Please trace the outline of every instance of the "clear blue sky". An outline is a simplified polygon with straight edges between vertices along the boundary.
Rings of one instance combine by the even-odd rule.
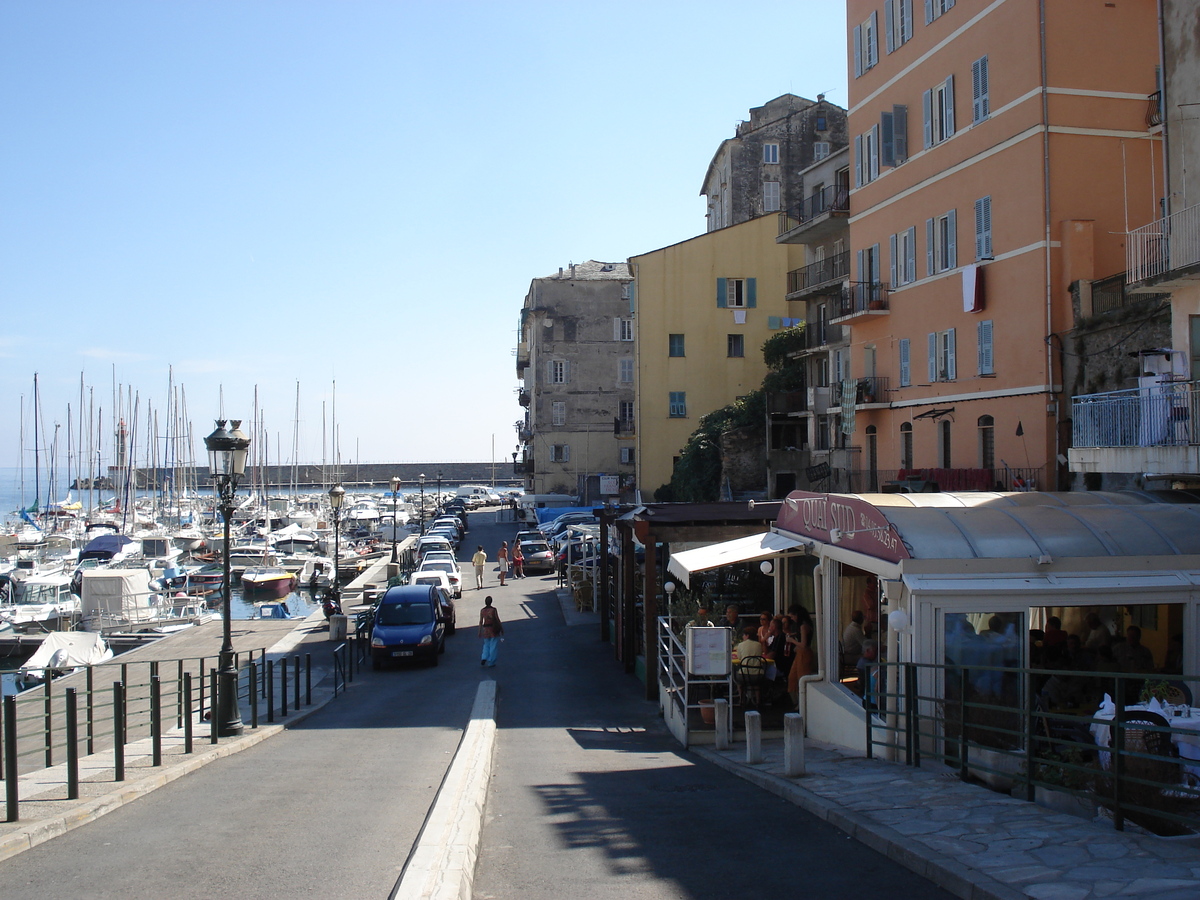
[[[292,457],[296,385],[300,383],[299,460],[321,461],[323,417],[332,417],[334,383],[343,460],[479,460],[508,457],[516,445],[515,348],[519,308],[531,280],[588,257],[616,262],[704,231],[701,182],[713,152],[751,108],[785,92],[846,103],[845,9],[827,0],[795,2],[423,3],[340,0],[152,0],[8,0],[0,4],[0,360],[0,465],[18,465],[21,397],[28,417],[34,372],[39,373],[43,421],[65,447],[68,402],[77,415],[81,375],[109,430],[114,382],[137,395],[143,436],[147,408],[165,413],[169,369],[182,387],[197,439],[208,432],[218,411],[250,418],[256,388],[275,460]]]

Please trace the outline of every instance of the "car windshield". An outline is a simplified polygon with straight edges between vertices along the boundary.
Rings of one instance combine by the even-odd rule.
[[[426,571],[440,571],[450,573],[454,571],[454,567],[452,563],[448,561],[428,561],[422,565],[422,569]]]
[[[428,602],[420,602],[418,603],[395,603],[381,605],[376,620],[379,624],[386,626],[396,626],[426,624],[432,621],[432,610]]]
[[[432,584],[440,586],[444,583],[443,578],[439,575],[428,574],[414,576],[411,582],[413,584]]]
[[[526,554],[535,553],[549,552],[550,548],[545,542],[527,542],[521,544],[522,552]]]

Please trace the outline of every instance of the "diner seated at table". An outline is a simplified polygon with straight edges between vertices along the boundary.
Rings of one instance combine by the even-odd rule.
[[[1126,630],[1126,637],[1124,643],[1118,643],[1113,646],[1113,657],[1122,672],[1141,674],[1153,674],[1156,670],[1152,652],[1141,643],[1141,628],[1135,625],[1129,625]]]
[[[743,640],[734,647],[735,661],[743,660],[756,657],[761,661],[763,654],[763,645],[757,638],[757,627],[752,625],[744,627],[743,634]]]

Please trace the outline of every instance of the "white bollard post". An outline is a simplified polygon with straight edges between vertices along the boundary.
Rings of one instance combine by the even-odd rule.
[[[805,760],[804,723],[803,716],[798,713],[787,713],[784,718],[784,765],[786,777],[796,777],[805,775]]]
[[[746,764],[759,764],[762,760],[761,716],[758,711],[746,711],[745,716],[746,748]]]
[[[728,750],[730,746],[730,711],[728,699],[719,698],[714,701],[715,717],[715,750]]]

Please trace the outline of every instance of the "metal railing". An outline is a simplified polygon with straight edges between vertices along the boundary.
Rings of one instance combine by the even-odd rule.
[[[80,757],[111,751],[114,782],[125,781],[125,747],[136,740],[151,739],[151,766],[161,766],[164,741],[180,744],[185,754],[193,753],[194,726],[208,721],[210,743],[218,743],[216,716],[212,715],[218,661],[216,656],[153,661],[111,662],[87,667],[82,675],[63,678],[70,686],[51,680],[21,694],[5,696],[0,711],[0,775],[5,783],[7,822],[19,821],[19,775],[66,763],[68,799],[77,799]],[[258,728],[263,714],[269,723],[288,715],[289,705],[295,710],[312,703],[312,659],[310,653],[268,659],[264,647],[245,654],[236,654],[239,705],[248,728]],[[340,660],[334,650],[334,668],[352,681],[351,658]]]
[[[850,273],[850,254],[848,250],[818,261],[798,269],[788,272],[787,289],[788,295],[845,279]]]
[[[1072,397],[1072,445],[1076,447],[1136,447],[1190,445],[1200,443],[1197,420],[1200,415],[1200,393],[1195,382],[1176,382],[1098,394]]]
[[[936,484],[940,492],[952,491],[957,492],[986,491],[1016,492],[1034,490],[1044,481],[1042,467],[1018,468],[999,467],[990,469],[912,469],[884,470],[854,469],[847,473],[850,492],[866,491],[905,492],[901,488],[912,485],[912,491],[919,491],[929,482]]]
[[[821,215],[832,212],[849,212],[849,187],[840,185],[830,185],[814,193],[799,203],[779,213],[779,234],[783,234],[812,220]]]
[[[1200,264],[1200,205],[1195,205],[1167,217],[1129,231],[1127,243],[1127,278],[1131,285],[1162,276],[1169,272]]]
[[[1103,279],[1091,282],[1092,315],[1100,315],[1135,304],[1141,304],[1155,302],[1170,298],[1170,293],[1151,293],[1147,292],[1133,293],[1129,291],[1125,272]]]
[[[889,385],[889,378],[885,376],[869,376],[859,378],[857,384],[856,403],[861,404],[883,403],[888,401]]]
[[[686,647],[681,636],[686,633],[687,618],[659,616],[656,639],[658,647],[658,677],[676,711],[685,723],[688,732],[702,728],[711,730],[716,725],[708,719],[703,707],[710,707],[717,694],[732,699],[732,673],[721,676],[696,676],[688,673]]]
[[[1057,669],[900,663],[879,663],[868,668],[862,687],[867,753],[918,767],[933,761],[955,769],[962,780],[980,780],[1034,802],[1040,790],[1074,796],[1084,809],[1106,809],[1120,831],[1128,818],[1157,833],[1200,830],[1200,780],[1190,762],[1171,748],[1173,712],[1192,714],[1189,686],[1200,684],[1194,675],[1171,677],[1186,705],[1172,708],[1172,718],[1157,719],[1129,702],[1163,685],[1153,676]],[[1074,679],[1090,695],[1086,707],[1057,709],[1046,698],[1045,685],[1055,679]],[[1104,693],[1115,701],[1110,710],[1098,702]]]
[[[890,284],[881,282],[851,282],[838,299],[834,315],[838,318],[863,313],[869,310],[889,310]]]

